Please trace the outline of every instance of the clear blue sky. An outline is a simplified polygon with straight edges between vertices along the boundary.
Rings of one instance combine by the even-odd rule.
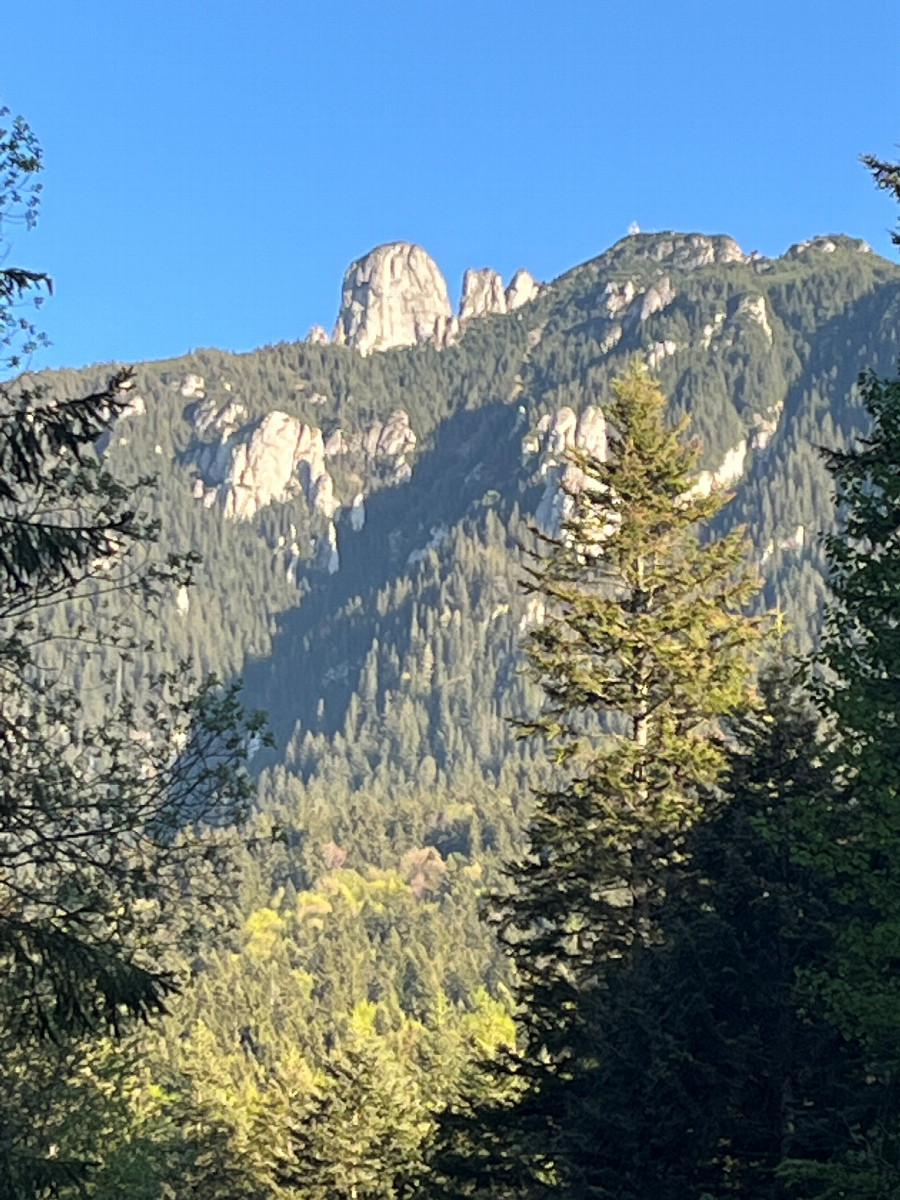
[[[888,234],[898,214],[857,161],[861,151],[900,158],[900,3],[894,0],[252,0],[36,0],[5,7],[0,97],[38,131],[46,155],[44,212],[38,231],[19,235],[8,262],[51,272],[58,290],[41,318],[55,345],[34,366],[167,357],[204,345],[239,350],[304,336],[312,322],[333,325],[345,266],[378,243],[401,239],[422,243],[442,267],[455,298],[465,267],[491,265],[508,277],[520,265],[546,280],[606,249],[636,220],[642,228],[729,232],[746,248],[776,256],[795,240],[834,230],[864,237],[881,253],[892,255]]]

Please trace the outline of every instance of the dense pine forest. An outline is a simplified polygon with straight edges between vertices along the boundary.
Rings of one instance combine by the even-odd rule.
[[[454,339],[368,353],[316,337],[240,355],[200,349],[177,360],[40,373],[39,312],[50,279],[8,263],[28,247],[22,230],[0,271],[0,523],[0,1199],[283,1200],[588,1197],[612,1200],[817,1200],[900,1196],[900,753],[900,544],[900,268],[844,234],[813,238],[774,260],[743,254],[729,237],[635,233],[511,310],[468,318]],[[41,151],[27,123],[4,114],[0,136],[0,237],[38,219]],[[869,160],[875,183],[900,198],[900,167]]]

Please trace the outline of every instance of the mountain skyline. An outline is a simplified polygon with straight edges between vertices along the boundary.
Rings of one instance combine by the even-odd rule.
[[[426,7],[403,0],[379,4],[350,2],[338,12],[310,1],[270,0],[252,9],[223,0],[204,6],[50,2],[11,11],[1,101],[27,116],[45,148],[45,207],[35,232],[14,231],[13,260],[51,272],[57,290],[41,316],[53,344],[35,367],[166,358],[203,345],[239,351],[303,336],[311,324],[332,321],[346,264],[378,245],[401,239],[425,246],[455,290],[466,268],[490,266],[507,278],[522,265],[545,282],[603,250],[636,223],[644,230],[676,228],[729,233],[745,248],[775,257],[796,241],[838,230],[863,238],[879,253],[889,254],[890,201],[873,190],[857,156],[866,151],[890,158],[900,124],[900,99],[890,87],[900,12],[871,0],[854,5],[852,23],[845,4],[789,0],[774,21],[759,6],[737,6],[726,14],[709,0],[674,6],[650,0],[623,9],[576,0],[561,9],[531,0]]]

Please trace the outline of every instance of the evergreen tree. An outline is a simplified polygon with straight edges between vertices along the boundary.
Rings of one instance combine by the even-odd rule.
[[[828,882],[814,869],[797,861],[794,850],[809,813],[835,793],[819,720],[788,677],[778,671],[762,678],[763,704],[731,723],[727,769],[705,815],[685,838],[683,859],[670,877],[657,942],[606,966],[604,992],[591,998],[599,1012],[585,1021],[594,1038],[593,1065],[576,1080],[557,1134],[557,1151],[571,1165],[574,1194],[634,1200],[659,1193],[671,1200],[737,1194],[757,1200],[780,1200],[790,1194],[775,1170],[786,1154],[826,1157],[840,1137],[851,1104],[856,1057],[837,1030],[804,1014],[796,990],[797,975],[820,966],[830,945]]]
[[[860,1056],[855,1099],[845,1115],[846,1135],[835,1141],[825,1163],[802,1155],[789,1158],[782,1171],[808,1195],[866,1200],[900,1193],[900,784],[900,545],[897,528],[900,511],[900,379],[884,379],[870,369],[859,378],[860,395],[871,420],[870,432],[850,450],[826,452],[838,512],[839,530],[825,539],[830,589],[819,656],[818,701],[836,729],[838,741],[832,765],[841,786],[836,800],[809,814],[802,853],[828,877],[836,910],[833,919],[834,948],[824,965],[806,975],[807,1004],[820,1010]],[[900,199],[900,165],[864,157],[878,185]]]
[[[321,1088],[302,1105],[287,1126],[289,1149],[273,1172],[277,1183],[288,1194],[302,1195],[310,1200],[397,1200],[414,1195],[414,1182],[420,1170],[420,1150],[423,1134],[421,1100],[414,1094],[410,1079],[401,1084],[399,1073],[371,1043],[336,1047],[326,1064]]]
[[[684,852],[684,836],[701,817],[727,756],[717,721],[747,703],[753,646],[759,637],[759,623],[740,612],[755,590],[741,534],[701,542],[699,531],[726,500],[696,487],[698,448],[684,439],[684,425],[667,427],[664,394],[637,362],[616,384],[605,416],[613,429],[606,461],[576,453],[562,530],[530,574],[527,587],[547,604],[547,618],[525,641],[531,669],[547,697],[541,715],[520,732],[547,740],[562,780],[538,795],[527,855],[508,872],[511,891],[500,901],[496,919],[517,971],[521,1054],[507,1065],[511,1100],[480,1112],[489,1144],[468,1153],[478,1185],[507,1187],[510,1195],[574,1185],[577,1163],[568,1158],[563,1130],[582,1119],[573,1107],[580,1077],[592,1067],[609,970],[660,940],[659,916],[673,869]],[[589,1194],[592,1180],[581,1178],[580,1186]]]
[[[64,604],[68,622],[65,638],[72,659],[105,642],[121,656],[146,652],[146,638],[105,617],[110,595],[129,595],[145,609],[190,578],[194,555],[154,559],[156,525],[141,514],[141,488],[126,488],[102,465],[95,444],[129,405],[130,374],[122,371],[90,395],[60,400],[21,376],[0,386],[0,1196],[48,1195],[73,1180],[79,1168],[60,1159],[40,1137],[47,1113],[32,1121],[19,1108],[29,1071],[50,1053],[42,1043],[65,1047],[84,1037],[162,1012],[175,984],[169,951],[196,912],[222,894],[230,859],[220,827],[243,813],[251,792],[243,766],[260,721],[245,719],[233,689],[219,690],[212,681],[194,690],[174,673],[157,677],[143,706],[109,694],[102,721],[89,721],[71,681],[48,668],[47,648],[54,635],[50,614]],[[34,218],[40,155],[30,130],[20,119],[0,134],[0,211],[3,220]],[[46,277],[22,269],[0,269],[0,328],[13,368],[38,344],[32,324],[15,310]]]
[[[819,661],[824,673],[817,687],[821,704],[835,725],[839,740],[832,766],[842,785],[838,799],[810,814],[801,853],[828,876],[835,903],[833,952],[826,963],[806,978],[811,1004],[818,1003],[838,1030],[862,1055],[855,1120],[847,1119],[851,1137],[835,1144],[829,1165],[797,1160],[786,1165],[787,1176],[815,1186],[812,1194],[864,1200],[900,1191],[900,898],[896,882],[900,874],[900,552],[897,535],[900,506],[900,380],[882,380],[870,372],[860,379],[861,394],[873,421],[870,435],[853,451],[828,453],[841,523],[839,532],[826,538],[831,588]]]

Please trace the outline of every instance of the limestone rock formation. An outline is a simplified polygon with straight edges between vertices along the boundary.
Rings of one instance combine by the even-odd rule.
[[[758,325],[762,330],[767,340],[771,346],[773,339],[773,332],[768,318],[766,300],[762,295],[743,296],[739,301],[736,313],[737,318],[746,317]]]
[[[255,423],[246,440],[239,441],[231,449],[231,459],[223,480],[222,506],[225,517],[240,519],[251,518],[259,509],[286,494],[293,472],[295,451],[300,430],[300,421],[276,410]]]
[[[526,269],[518,270],[504,291],[501,275],[491,268],[475,269],[470,268],[464,274],[458,319],[461,323],[473,318],[497,313],[502,314],[514,311],[533,299],[540,293],[541,287]]]
[[[95,450],[98,455],[102,456],[106,454],[114,439],[121,445],[127,444],[128,438],[121,431],[121,423],[134,416],[142,416],[146,414],[146,404],[144,398],[139,394],[135,393],[126,406],[120,412],[113,424],[102,433],[95,443]],[[122,391],[131,391],[129,387]],[[161,454],[161,448],[157,451]]]
[[[512,312],[534,299],[539,294],[541,287],[527,270],[519,269],[514,275],[505,293],[506,305],[506,311]]]
[[[340,559],[338,547],[336,527],[333,522],[329,521],[325,534],[317,543],[315,552],[314,561],[317,568],[333,575],[340,569]]]
[[[459,313],[460,321],[495,313],[505,313],[507,309],[507,300],[501,276],[491,268],[475,269],[469,268],[464,274]]]
[[[235,399],[221,405],[205,399],[187,406],[185,413],[198,435],[191,449],[196,470],[193,493],[207,508],[216,505],[227,519],[248,520],[268,504],[302,495],[312,510],[333,521],[341,507],[326,460],[339,456],[357,456],[352,468],[363,478],[395,486],[408,481],[413,470],[406,457],[416,449],[417,439],[405,409],[394,410],[387,419],[347,435],[337,428],[325,439],[321,430],[277,409],[251,421],[246,420],[246,408]],[[350,518],[354,529],[365,521],[365,487],[352,502]]]
[[[641,289],[634,280],[610,281],[605,285],[601,301],[603,314],[610,319],[626,319],[630,322],[644,322],[651,316],[669,306],[676,297],[676,293],[668,276],[664,276],[657,284]],[[610,342],[609,349],[617,342],[622,333],[620,329],[618,333]]]
[[[199,436],[205,438],[216,436],[221,441],[232,435],[246,419],[247,413],[246,407],[237,400],[228,401],[223,406],[210,399],[203,399],[185,409],[185,414],[191,422]]]
[[[374,448],[371,452],[372,456],[387,458],[401,456],[415,448],[417,438],[410,426],[408,414],[402,408],[394,411],[382,426],[374,426],[367,435],[368,443],[374,441]]]
[[[668,277],[664,277],[657,285],[650,287],[642,297],[639,315],[640,322],[645,321],[651,316],[667,307],[675,298],[676,294]]]
[[[232,402],[212,417],[202,407],[193,414],[199,432],[219,434],[219,440],[201,442],[194,452],[198,475],[193,494],[208,507],[218,503],[226,519],[249,520],[261,509],[276,500],[284,500],[301,491],[311,508],[331,519],[338,506],[333,490],[333,482],[325,467],[325,452],[321,430],[306,425],[297,418],[276,410],[238,428],[235,423],[242,408]]]
[[[755,412],[752,417],[753,427],[750,436],[749,445],[752,450],[761,451],[766,448],[777,430],[781,415],[784,408],[784,401],[780,400],[765,413]]]
[[[198,399],[203,397],[205,393],[205,381],[203,377],[197,374],[192,373],[187,375],[180,385],[180,391],[182,396],[189,399]]]
[[[329,344],[330,339],[328,334],[324,327],[318,324],[313,324],[310,329],[305,340],[311,344],[323,345]]]
[[[637,235],[640,243],[636,253],[657,262],[664,262],[679,270],[690,270],[716,263],[745,262],[748,258],[734,239],[725,235],[714,235],[666,233],[665,234]]]
[[[364,355],[374,351],[432,341],[442,346],[453,336],[455,319],[452,312],[445,279],[434,261],[421,247],[403,241],[380,246],[350,265],[344,277],[341,306],[333,336],[335,344],[355,347]]]
[[[358,492],[354,497],[351,503],[349,516],[350,526],[354,532],[358,532],[362,530],[365,524],[366,517],[365,502],[365,497],[363,492]]]
[[[636,285],[631,279],[623,282],[608,281],[604,289],[604,307],[606,315],[610,317],[617,316],[629,308],[636,294]]]
[[[670,339],[665,340],[653,343],[646,353],[646,362],[651,371],[655,371],[659,365],[664,359],[673,355],[678,351],[678,344],[674,341]]]
[[[745,439],[727,451],[719,468],[715,472],[702,471],[691,491],[701,496],[709,496],[712,492],[728,487],[743,476],[748,448],[748,441]]]
[[[550,536],[557,536],[570,501],[568,493],[577,491],[585,485],[584,473],[573,463],[566,460],[566,451],[575,448],[602,460],[606,458],[607,452],[606,422],[602,411],[594,406],[587,407],[578,415],[566,405],[554,414],[545,414],[538,423],[535,432],[523,444],[523,449],[535,448],[539,454],[539,474],[546,478],[545,488],[535,513],[535,521],[538,527]]]

